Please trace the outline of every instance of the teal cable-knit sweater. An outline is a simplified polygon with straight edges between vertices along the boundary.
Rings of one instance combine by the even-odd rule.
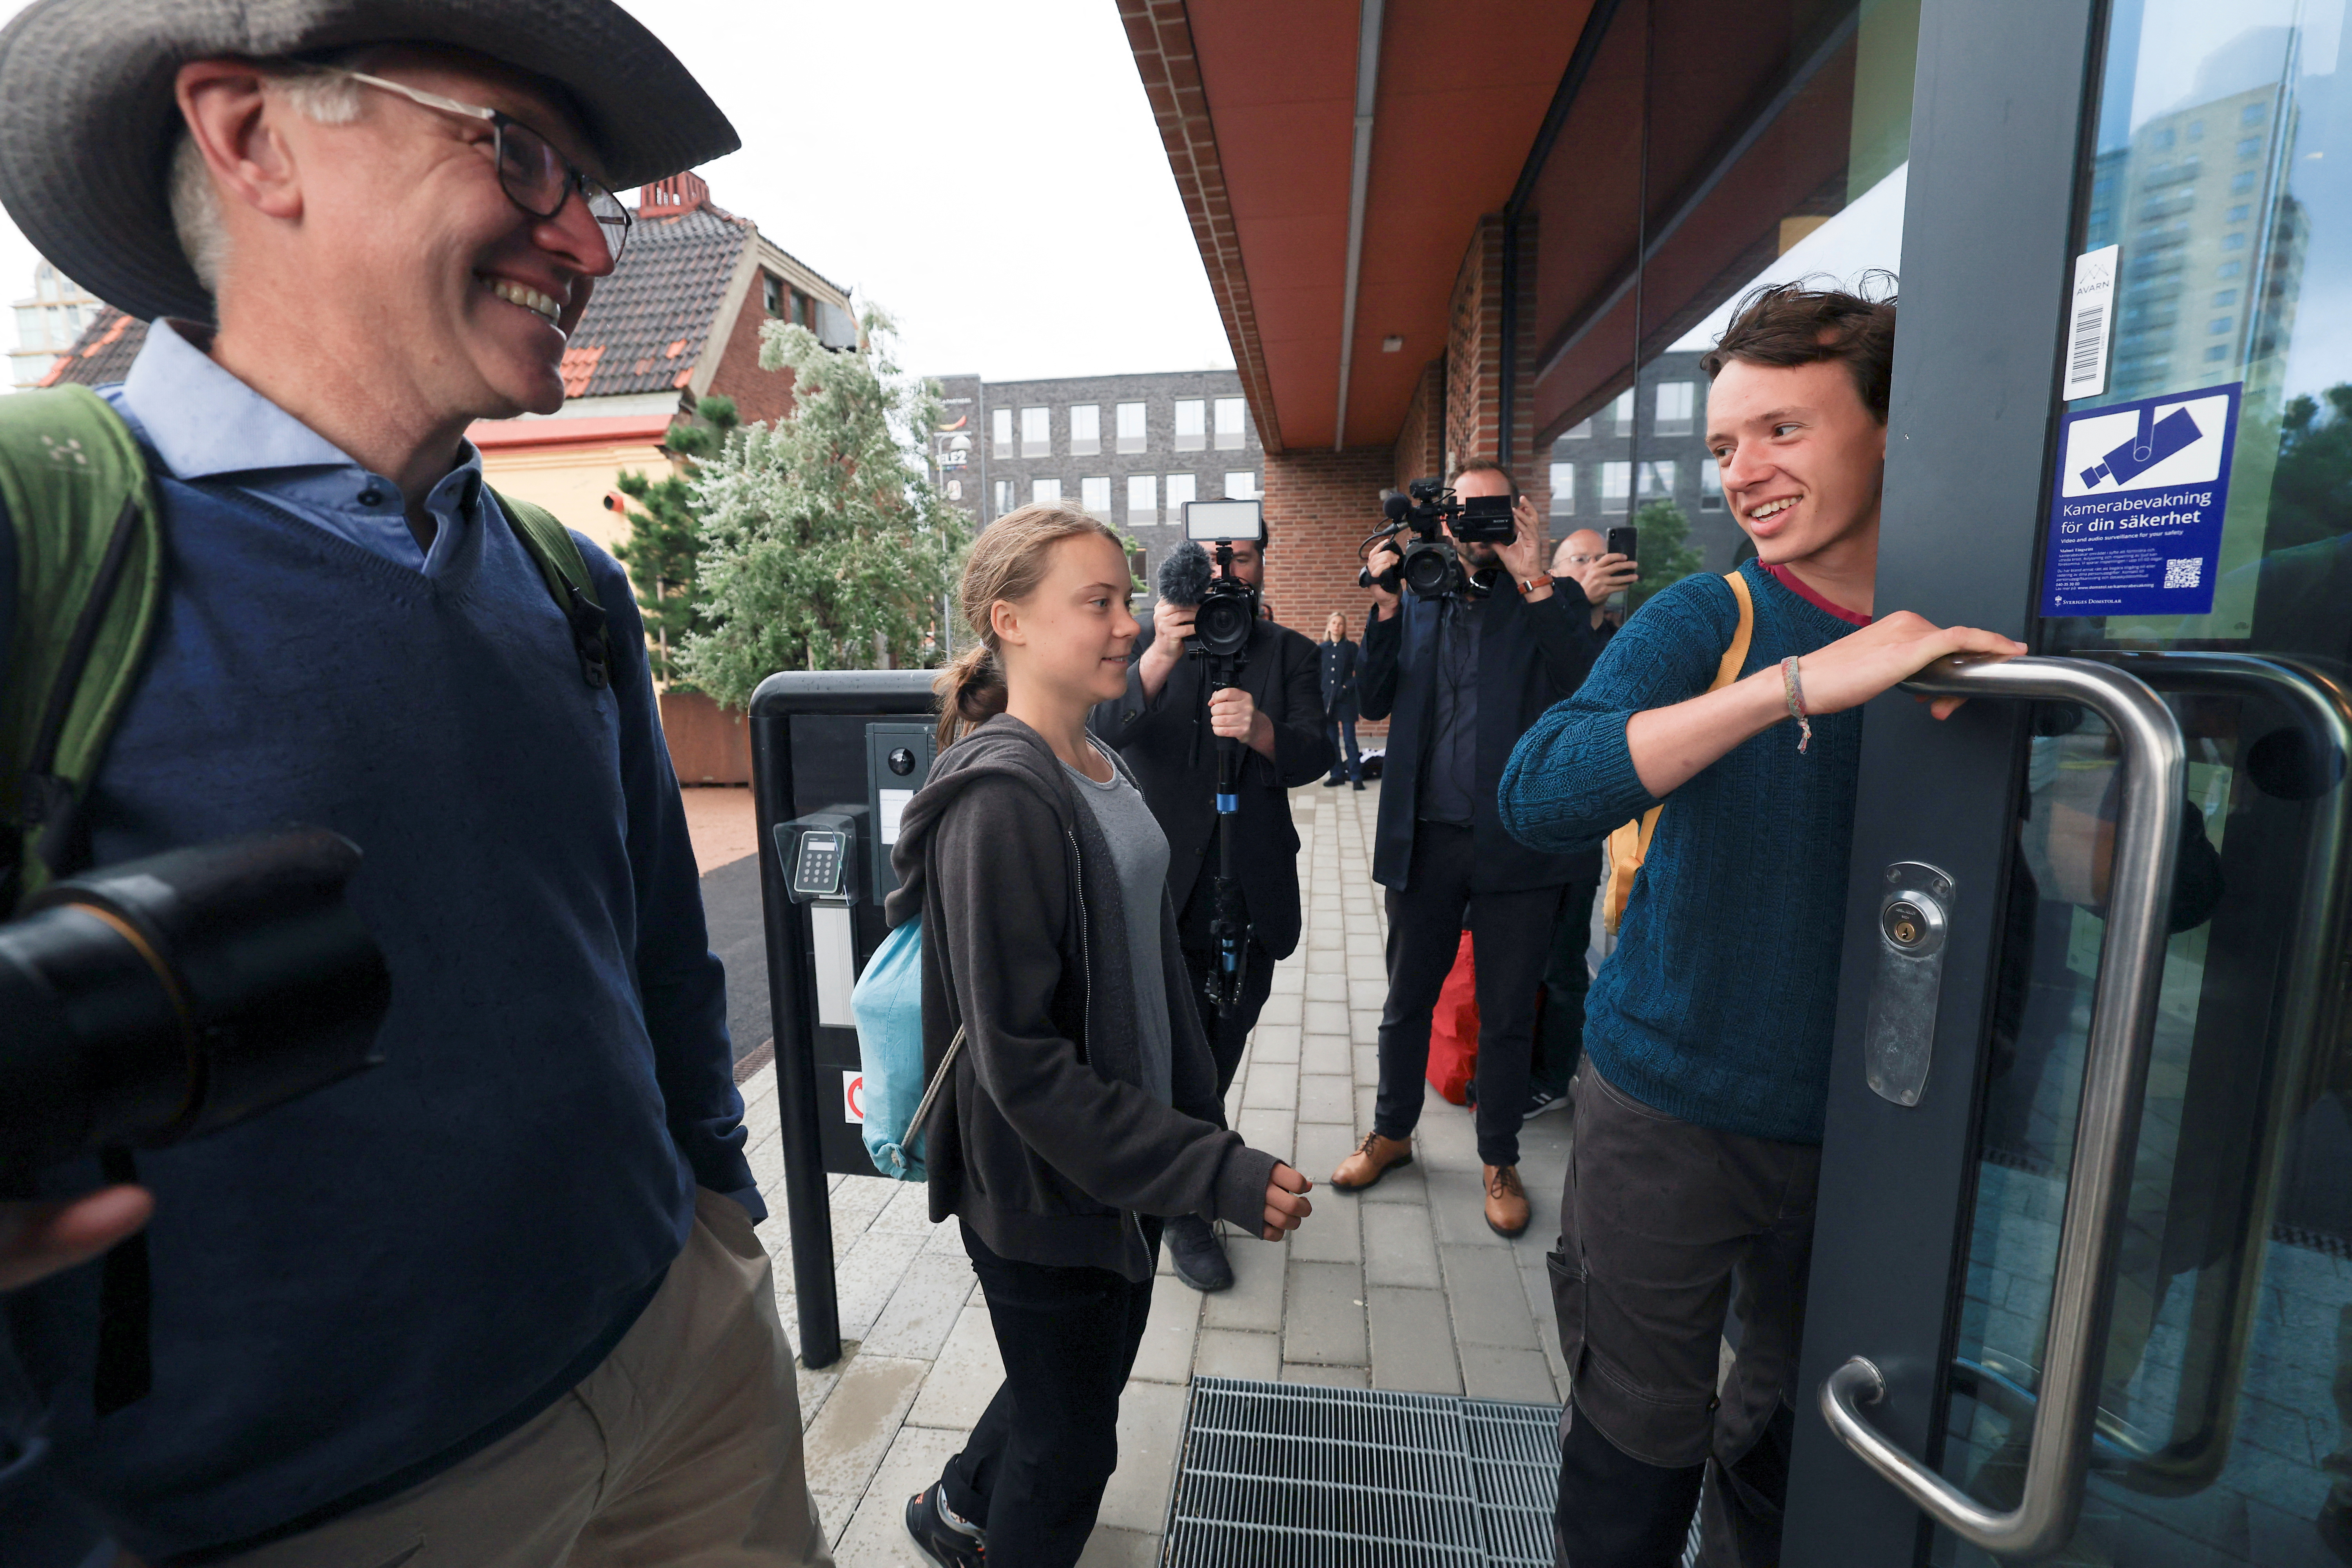
[[[1862,724],[1860,709],[1812,719],[1811,744],[1801,755],[1795,726],[1785,721],[1745,742],[1667,796],[1613,949],[1592,985],[1586,1009],[1586,1052],[1612,1083],[1643,1103],[1684,1121],[1740,1134],[1807,1144],[1822,1142]],[[1737,601],[1721,576],[1688,577],[1649,600],[1612,641],[1578,693],[1550,709],[1514,748],[1498,789],[1501,821],[1528,847],[1556,853],[1585,848],[1658,802],[1639,782],[1624,736],[1633,713],[1675,704],[1707,690],[1737,627]],[[1799,596],[1751,561],[1743,567],[1756,605],[1753,638],[1742,675],[1816,651],[1857,628]]]

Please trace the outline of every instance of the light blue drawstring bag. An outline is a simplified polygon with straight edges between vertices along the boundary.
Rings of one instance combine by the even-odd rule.
[[[870,958],[852,990],[851,1005],[860,1046],[866,1113],[862,1137],[870,1158],[882,1176],[907,1181],[927,1181],[919,1142],[921,1129],[964,1041],[966,1032],[960,1026],[934,1079],[925,1082],[922,1005],[922,934],[919,916],[893,928]]]

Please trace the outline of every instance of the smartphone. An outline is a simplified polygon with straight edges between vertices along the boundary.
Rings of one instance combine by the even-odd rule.
[[[1629,524],[1611,526],[1606,532],[1605,552],[1633,558],[1637,554],[1637,528]]]

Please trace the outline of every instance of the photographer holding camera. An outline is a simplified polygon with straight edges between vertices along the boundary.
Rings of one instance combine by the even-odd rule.
[[[1526,1230],[1530,1208],[1517,1173],[1517,1135],[1527,1104],[1538,997],[1563,889],[1575,873],[1574,857],[1532,853],[1509,841],[1497,816],[1496,786],[1514,743],[1544,710],[1579,688],[1601,646],[1587,612],[1632,576],[1622,560],[1593,563],[1561,584],[1546,573],[1542,520],[1505,468],[1480,458],[1462,465],[1452,486],[1466,510],[1440,515],[1458,563],[1429,537],[1401,551],[1382,542],[1366,560],[1375,607],[1365,628],[1360,693],[1366,719],[1392,718],[1380,805],[1372,876],[1387,889],[1389,993],[1379,1034],[1379,1085],[1373,1126],[1331,1178],[1334,1188],[1360,1191],[1412,1158],[1411,1136],[1422,1109],[1433,1014],[1465,924],[1473,933],[1479,1028],[1476,1121],[1487,1226],[1508,1238]],[[1509,497],[1510,536],[1504,541],[1460,542],[1455,527],[1479,500]]]
[[[119,707],[60,768],[0,773],[13,816],[73,826],[13,868],[40,882],[84,865],[87,912],[27,904],[0,955],[11,1072],[65,1058],[14,999],[39,930],[112,922],[163,976],[190,1056],[244,1068],[278,1063],[223,1053],[250,960],[318,968],[299,942],[226,943],[238,928],[178,892],[249,893],[268,871],[349,916],[336,941],[375,1009],[341,1032],[334,1081],[272,1110],[224,1102],[207,1137],[118,1140],[102,1158],[17,1159],[0,1197],[80,1205],[0,1210],[0,1258],[22,1279],[136,1223],[145,1201],[105,1179],[152,1194],[152,1219],[104,1260],[26,1279],[0,1306],[52,1480],[140,1558],[272,1567],[460,1555],[467,1563],[831,1563],[803,1472],[793,1355],[779,1321],[730,1067],[723,972],[709,950],[680,795],[661,735],[639,614],[619,565],[542,512],[492,491],[467,427],[562,405],[567,338],[623,254],[632,217],[613,194],[733,150],[734,130],[674,55],[613,0],[478,0],[459,8],[289,0],[263,8],[34,0],[0,30],[0,190],[19,226],[58,267],[150,329],[122,384],[20,394],[0,417],[0,626],[11,712],[40,709],[61,552],[86,534],[84,479],[110,466],[137,480],[117,529],[149,613],[88,665]],[[0,1100],[0,1122],[39,1125],[48,1095]],[[285,1044],[291,1015],[257,1024],[244,1045]],[[89,1083],[121,1077],[121,1058],[90,1054]]]
[[[1300,845],[1289,812],[1287,789],[1312,782],[1331,765],[1331,739],[1322,715],[1319,650],[1303,635],[1256,615],[1255,594],[1263,585],[1265,541],[1234,538],[1226,583],[1249,591],[1247,637],[1232,686],[1212,689],[1213,661],[1186,652],[1211,584],[1201,548],[1188,542],[1161,567],[1160,599],[1134,647],[1125,695],[1096,708],[1090,725],[1130,766],[1170,845],[1169,882],[1192,989],[1212,1048],[1221,1101],[1270,990],[1274,964],[1296,949],[1302,925],[1296,861]],[[1239,745],[1235,861],[1248,925],[1238,994],[1221,1011],[1210,994],[1222,958],[1213,925],[1219,845],[1217,753],[1221,741]],[[1165,1235],[1179,1279],[1199,1291],[1224,1290],[1234,1279],[1213,1227],[1195,1216],[1169,1219]]]

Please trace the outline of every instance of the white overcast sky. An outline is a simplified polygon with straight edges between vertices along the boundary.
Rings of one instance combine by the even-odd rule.
[[[622,0],[687,63],[736,124],[744,150],[703,169],[719,205],[758,221],[763,233],[827,277],[888,309],[901,325],[900,364],[921,374],[978,373],[992,380],[1232,366],[1233,360],[1112,0],[1003,0],[981,7],[933,0],[872,0],[821,5],[794,0]],[[0,290],[11,300],[30,292],[34,254],[12,224],[0,219]],[[0,0],[0,18],[14,15],[24,0]]]

